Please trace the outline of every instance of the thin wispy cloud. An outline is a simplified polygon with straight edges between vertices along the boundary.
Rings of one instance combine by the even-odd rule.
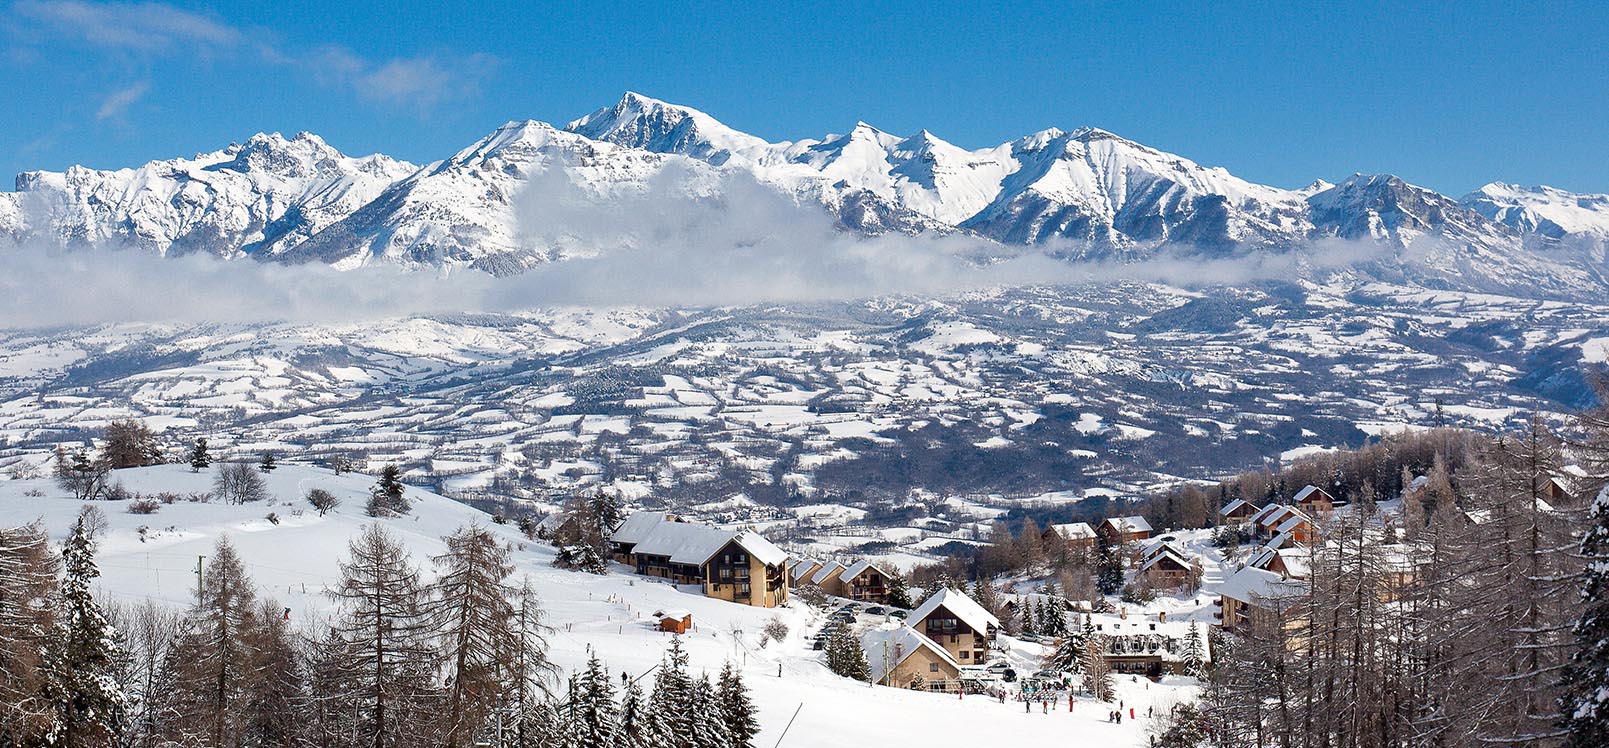
[[[121,116],[131,106],[144,96],[149,91],[149,82],[141,81],[132,85],[115,91],[106,98],[97,111],[97,120],[103,121]]]
[[[23,0],[14,5],[13,27],[25,28],[33,35],[48,35],[142,59],[188,55],[247,57],[265,65],[292,70],[327,85],[347,90],[361,100],[393,108],[428,110],[441,102],[473,92],[486,71],[495,61],[486,54],[462,55],[440,52],[416,56],[371,59],[341,45],[327,45],[312,49],[293,48],[276,41],[267,31],[234,25],[221,18],[160,3],[98,3],[81,0]],[[101,121],[118,116],[149,90],[148,82],[121,90],[104,100],[96,114]]]
[[[160,3],[94,3],[77,0],[23,0],[13,6],[20,18],[34,21],[46,28],[93,45],[150,53],[163,53],[199,46],[218,47],[238,43],[243,36],[240,30],[220,20]]]

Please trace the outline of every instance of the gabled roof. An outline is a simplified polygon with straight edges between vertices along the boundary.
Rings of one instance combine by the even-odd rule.
[[[870,630],[861,635],[861,646],[867,660],[873,682],[880,682],[899,665],[920,649],[926,649],[958,670],[962,666],[945,649],[908,625],[902,624],[896,627],[878,627]],[[886,650],[888,662],[883,661]]]
[[[1224,505],[1220,510],[1220,516],[1230,516],[1231,514],[1244,508],[1249,508],[1256,509],[1255,505],[1242,499],[1237,498]]]
[[[1276,528],[1277,532],[1282,533],[1292,532],[1298,527],[1303,524],[1310,524],[1310,522],[1304,515],[1296,514],[1289,517]]]
[[[673,563],[691,565],[701,565],[734,538],[734,533],[707,525],[675,522],[662,522],[634,547],[633,552],[640,555],[665,556]]]
[[[768,566],[775,566],[783,564],[788,558],[788,554],[780,548],[762,536],[752,531],[743,531],[734,536],[734,541],[753,558]],[[704,560],[709,561],[708,555]]]
[[[1193,562],[1183,555],[1175,551],[1170,547],[1152,556],[1143,564],[1139,568],[1140,571],[1146,571],[1159,564],[1164,560],[1172,560],[1180,566],[1186,569],[1192,568]]]
[[[1068,540],[1091,539],[1095,537],[1095,531],[1089,524],[1082,522],[1060,524],[1052,525],[1047,529],[1055,531]]]
[[[1276,599],[1298,594],[1304,587],[1299,583],[1286,580],[1276,573],[1253,567],[1245,567],[1232,574],[1218,589],[1219,595],[1244,602],[1252,602],[1256,599]]]
[[[632,514],[610,535],[610,540],[616,543],[633,544],[642,542],[654,528],[668,519],[669,515],[665,512],[653,511],[640,511]]]
[[[1130,517],[1107,518],[1103,524],[1109,525],[1115,530],[1122,533],[1139,532],[1148,532],[1152,529],[1147,520],[1140,516],[1129,516]]]
[[[1272,514],[1284,507],[1276,503],[1270,503],[1249,518],[1249,522],[1261,524]]]
[[[1179,546],[1174,544],[1177,538],[1172,535],[1151,539],[1142,546],[1140,554],[1142,558],[1148,558],[1166,551],[1171,551],[1180,556],[1189,555]]]
[[[831,578],[846,568],[843,565],[835,561],[827,561],[812,575],[810,581],[814,584],[819,585]]]
[[[806,577],[814,573],[821,566],[821,562],[817,560],[808,558],[803,558],[793,565],[792,578],[795,582],[801,581]]]
[[[874,570],[886,578],[890,575],[876,567],[870,562],[862,559],[849,567],[839,575],[839,579],[845,582],[849,582],[867,570]]]
[[[955,589],[944,588],[931,595],[911,613],[907,620],[913,623],[923,621],[935,611],[942,607],[957,619],[976,631],[985,631],[991,626],[998,628],[1001,624],[997,618],[965,594]]]
[[[1313,485],[1307,485],[1296,493],[1292,499],[1292,503],[1301,503],[1310,499],[1316,500],[1320,498],[1333,502],[1334,498],[1324,490]],[[1320,496],[1313,496],[1316,492]]]

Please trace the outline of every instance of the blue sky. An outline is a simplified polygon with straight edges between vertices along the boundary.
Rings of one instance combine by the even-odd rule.
[[[473,4],[449,1],[392,5],[293,0],[213,3],[93,3],[80,0],[15,0],[0,18],[0,174],[79,163],[106,168],[214,149],[261,131],[313,131],[349,154],[379,151],[421,162],[446,156],[511,118],[563,122],[614,101],[626,89],[702,109],[734,127],[775,141],[843,132],[860,119],[901,135],[924,127],[961,146],[982,147],[1050,126],[1094,125],[1257,181],[1289,187],[1361,172],[1388,172],[1457,196],[1492,179],[1609,193],[1609,3],[1537,4],[1467,2],[1417,10],[1411,3],[1278,4],[1022,3],[981,13],[973,3],[890,4],[870,2],[763,12],[750,3]]]

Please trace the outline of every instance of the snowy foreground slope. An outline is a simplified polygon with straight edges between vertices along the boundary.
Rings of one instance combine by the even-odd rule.
[[[716,601],[623,572],[601,577],[553,569],[551,548],[524,540],[512,527],[492,524],[488,515],[434,494],[409,488],[414,511],[407,517],[382,521],[429,571],[427,557],[444,549],[439,537],[462,525],[480,523],[512,544],[519,574],[530,574],[557,629],[552,638],[554,658],[566,668],[583,664],[590,644],[613,670],[641,674],[656,664],[669,640],[653,630],[644,619],[655,610],[677,608],[691,611],[698,628],[685,639],[694,669],[717,670],[727,658],[739,664],[761,710],[762,731],[755,744],[771,747],[797,708],[798,717],[781,745],[829,747],[902,743],[981,746],[1073,740],[1080,744],[1119,746],[1147,744],[1146,719],[1109,725],[1103,718],[1110,707],[1083,699],[1072,711],[1023,714],[1021,704],[911,692],[846,681],[827,672],[801,638],[814,627],[813,614],[798,604],[774,611]],[[331,614],[333,604],[321,591],[336,580],[347,541],[371,520],[362,511],[372,477],[286,464],[265,477],[273,500],[252,505],[176,502],[151,515],[127,514],[125,502],[91,502],[105,513],[109,525],[100,542],[101,591],[112,600],[132,603],[148,597],[179,607],[188,603],[198,555],[209,555],[216,538],[227,534],[263,592],[291,609],[293,620],[309,622]],[[42,519],[54,537],[61,538],[82,506],[47,480],[0,481],[0,526]],[[211,473],[192,473],[185,465],[118,470],[113,477],[132,491],[192,493],[211,490]],[[1119,679],[1119,693],[1140,714],[1154,702],[1160,711],[1188,693],[1188,687]],[[316,486],[333,492],[343,503],[326,517],[318,517],[300,497]],[[784,643],[758,647],[760,626],[774,614],[786,620],[792,632]],[[277,525],[264,519],[271,512],[280,517]]]

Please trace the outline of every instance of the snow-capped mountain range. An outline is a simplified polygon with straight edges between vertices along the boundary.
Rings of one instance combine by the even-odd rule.
[[[1435,270],[1436,277],[1503,286],[1518,271],[1567,288],[1596,287],[1609,232],[1609,197],[1493,183],[1457,201],[1389,175],[1359,175],[1294,191],[1258,184],[1098,129],[1046,130],[989,148],[967,151],[925,131],[901,138],[860,122],[845,134],[775,144],[733,129],[698,111],[627,92],[618,102],[560,127],[536,121],[511,122],[448,158],[420,167],[382,155],[355,158],[340,153],[313,134],[259,134],[223,150],[112,171],[25,172],[17,177],[15,193],[0,193],[0,234],[103,244],[131,243],[163,254],[200,253],[354,267],[382,261],[417,267],[472,267],[507,275],[566,255],[519,220],[518,196],[539,174],[560,167],[584,189],[602,195],[641,188],[672,164],[719,190],[721,173],[742,172],[806,205],[820,206],[845,229],[867,233],[949,231],[1005,245],[1043,245],[1060,256],[1135,259],[1163,250],[1222,255],[1257,249],[1290,250],[1324,238],[1372,241]]]

